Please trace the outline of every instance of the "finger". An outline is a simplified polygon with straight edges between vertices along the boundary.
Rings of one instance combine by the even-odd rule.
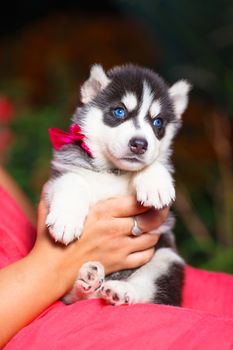
[[[99,202],[99,206],[104,206],[106,212],[107,211],[111,216],[116,217],[126,217],[138,215],[148,210],[149,208],[142,205],[138,202],[137,201],[135,196],[133,195],[129,195],[131,196],[121,196],[112,198]]]
[[[150,248],[148,249],[140,252],[136,252],[129,255],[128,256],[126,259],[125,264],[125,269],[137,268],[149,262],[153,256],[154,254],[154,248]]]
[[[136,216],[137,223],[140,228],[141,228],[143,232],[147,232],[152,231],[152,230],[157,228],[162,224],[163,224],[167,217],[169,212],[169,208],[167,207],[161,210],[157,210],[153,208],[142,214]]]
[[[38,230],[39,233],[45,225],[45,222],[47,214],[47,208],[44,201],[42,200],[40,200],[38,207],[38,222],[37,224]]]
[[[38,213],[39,217],[44,217],[48,214],[48,210],[46,205],[44,201],[42,200],[40,200],[38,207]]]
[[[128,237],[129,239],[129,244],[127,245],[129,249],[129,253],[138,252],[146,250],[155,246],[159,239],[160,235],[156,234],[152,234],[146,233],[144,234],[136,237],[132,236]]]
[[[137,215],[136,216],[137,223],[139,228],[145,233],[145,232],[149,232],[159,227],[165,220],[168,215],[169,210],[170,209],[166,208],[162,210],[156,210],[152,207],[151,209],[144,213]],[[134,219],[132,215],[131,217],[123,218],[115,218],[113,222],[112,223],[112,227],[114,227],[116,233],[132,235],[132,229],[134,225]]]

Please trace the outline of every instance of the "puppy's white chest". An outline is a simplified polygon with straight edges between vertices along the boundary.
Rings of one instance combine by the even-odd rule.
[[[91,194],[91,202],[94,203],[101,199],[106,199],[113,196],[130,194],[132,193],[131,184],[130,186],[131,180],[131,176],[127,174],[122,175],[118,175],[113,173],[107,172],[95,172],[84,169],[80,170],[80,174],[85,180],[88,184],[89,189]]]

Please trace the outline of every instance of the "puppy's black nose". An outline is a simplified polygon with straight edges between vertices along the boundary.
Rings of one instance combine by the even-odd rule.
[[[136,154],[144,154],[146,152],[148,145],[148,143],[146,139],[142,138],[132,138],[129,142],[129,146],[131,151]]]

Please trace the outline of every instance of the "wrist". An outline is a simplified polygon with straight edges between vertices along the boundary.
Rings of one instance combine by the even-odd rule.
[[[33,249],[30,254],[33,260],[35,265],[39,268],[44,270],[47,275],[50,275],[53,282],[53,287],[57,296],[57,299],[61,298],[64,294],[68,292],[71,288],[77,276],[79,270],[81,266],[85,261],[85,254],[82,249],[79,248],[75,242],[67,246],[54,242],[49,238],[49,240],[43,240],[37,243]]]

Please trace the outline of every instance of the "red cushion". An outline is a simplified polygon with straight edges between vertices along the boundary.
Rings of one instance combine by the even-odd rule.
[[[31,249],[34,243],[36,234],[35,229],[29,222],[23,213],[12,198],[8,194],[1,186],[0,188],[0,268],[5,266],[21,258],[27,254]]]
[[[150,349],[195,350],[227,350],[233,349],[233,276],[222,273],[209,272],[193,268],[186,267],[182,308],[159,305],[141,305],[114,307],[105,305],[101,300],[87,300],[68,306],[60,302],[55,303],[30,324],[19,332],[6,346],[4,350],[31,349],[35,350],[44,349],[82,350],[89,349],[100,350],[104,349],[121,350],[131,349],[142,350]],[[4,266],[26,255],[33,245],[35,238],[35,230],[27,221],[20,209],[4,190],[0,188],[0,266]]]
[[[231,350],[233,343],[233,319],[225,317],[220,317],[210,313],[183,308],[155,305],[145,305],[123,306],[117,307],[104,305],[100,300],[87,300],[68,306],[57,303],[14,337],[4,350],[14,350],[31,349],[42,350],[47,349],[54,350],[60,349],[101,350],[105,349],[118,350],[127,350],[131,349],[142,350],[148,349],[153,350],[158,349],[187,350],[191,349],[206,350]]]
[[[187,308],[206,311],[220,316],[224,316],[233,318],[233,276],[228,274],[224,273],[211,272],[194,268],[188,266],[186,269],[185,278],[185,283],[183,291],[183,306]]]

